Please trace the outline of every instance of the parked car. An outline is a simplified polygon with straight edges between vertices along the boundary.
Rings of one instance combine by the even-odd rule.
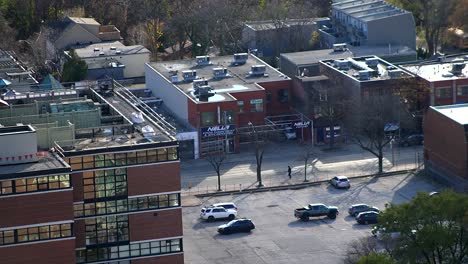
[[[413,134],[404,138],[399,141],[399,145],[405,147],[416,145],[422,145],[424,141],[424,135],[422,134]]]
[[[356,217],[355,216],[362,212],[369,211],[380,212],[380,211],[377,207],[373,207],[366,204],[354,204],[356,205],[351,205],[348,210],[349,215]]]
[[[366,211],[368,212],[363,212],[359,213],[356,217],[356,221],[360,224],[366,224],[366,225],[370,223],[377,223],[378,221],[379,214],[378,212],[370,211]]]
[[[229,223],[218,226],[218,232],[221,234],[228,234],[240,232],[251,232],[251,230],[255,229],[255,226],[251,219],[237,219],[229,222]]]
[[[339,213],[338,208],[334,206],[327,206],[323,204],[309,204],[309,205],[302,208],[299,208],[295,209],[294,214],[295,217],[300,219],[303,221],[308,221],[310,216],[311,217],[326,216],[331,219],[335,219],[336,217]]]
[[[237,211],[235,210],[230,209],[226,209],[222,207],[209,207],[207,208],[202,208],[201,211],[200,218],[209,221],[213,221],[216,219],[225,219],[234,220],[237,215]]]
[[[332,185],[336,188],[345,188],[349,189],[350,188],[350,184],[349,179],[345,176],[334,176],[330,181],[331,185]]]
[[[210,206],[213,207],[222,207],[226,209],[232,209],[237,211],[237,207],[235,203],[229,202],[225,203],[216,203]]]

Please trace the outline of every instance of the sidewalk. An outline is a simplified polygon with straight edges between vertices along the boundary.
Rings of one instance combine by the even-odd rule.
[[[361,150],[357,145],[345,145],[329,151],[326,146],[314,147],[314,154],[308,163],[314,165],[309,165],[307,169],[307,178],[310,182],[325,181],[337,175],[343,175],[351,178],[364,175],[372,175],[378,171],[378,165],[377,158],[368,152]],[[271,145],[269,149],[265,151],[262,167],[262,182],[267,187],[304,183],[304,161],[302,157],[305,148],[297,144],[279,144]],[[229,155],[228,159],[221,165],[221,189],[226,190],[237,190],[255,187],[258,183],[256,177],[256,164],[253,150],[243,149],[241,153]],[[181,161],[182,192],[184,196],[217,191],[217,174],[205,159]],[[410,148],[395,148],[392,155],[391,149],[386,149],[384,156],[384,172],[405,171],[418,167],[418,156],[422,157],[422,147],[412,147]],[[287,176],[287,165],[292,166],[292,179]]]

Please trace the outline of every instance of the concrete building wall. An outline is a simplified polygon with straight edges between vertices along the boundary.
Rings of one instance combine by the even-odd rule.
[[[124,54],[113,56],[104,56],[88,58],[82,58],[87,64],[91,64],[100,63],[104,64],[107,61],[114,59],[118,61],[126,67],[123,70],[124,78],[133,78],[145,76],[145,63],[148,63],[150,59],[150,52],[146,53],[142,53],[123,55]]]
[[[181,90],[169,80],[160,74],[148,64],[146,64],[145,68],[146,88],[151,90],[153,95],[161,98],[166,107],[167,107],[179,118],[189,123],[188,106],[187,100],[189,100],[182,90]]]
[[[75,24],[75,25],[69,27],[65,29],[65,30],[59,38],[54,44],[57,49],[67,49],[71,46],[77,45],[84,45],[101,42],[101,40],[96,36],[92,34],[84,28],[79,25]]]
[[[367,22],[367,45],[386,45],[391,44],[408,46],[412,49],[416,49],[416,31],[414,19],[412,13],[407,13],[399,15],[387,17],[380,19]]]

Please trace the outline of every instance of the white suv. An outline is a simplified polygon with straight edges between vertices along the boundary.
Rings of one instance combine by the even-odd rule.
[[[235,204],[231,202],[226,202],[228,203],[217,203],[210,206],[213,207],[222,207],[226,209],[229,209],[236,210],[237,212],[237,208],[236,204]]]
[[[201,211],[200,218],[201,218],[208,221],[212,221],[216,219],[223,219],[228,218],[226,219],[233,220],[237,215],[237,211],[235,210],[230,209],[226,209],[222,207],[210,207],[206,208],[202,208]]]
[[[330,180],[331,185],[332,185],[337,188],[345,188],[349,189],[350,187],[350,183],[347,177],[345,176],[336,176]]]

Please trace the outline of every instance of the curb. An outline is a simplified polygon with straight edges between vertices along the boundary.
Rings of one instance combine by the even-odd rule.
[[[198,198],[221,196],[236,194],[254,193],[261,192],[273,191],[282,190],[291,190],[300,189],[312,186],[320,185],[323,183],[328,183],[328,180],[320,180],[322,181],[308,182],[300,183],[288,185],[282,185],[265,187],[251,188],[235,191],[228,191],[214,192],[202,194],[195,194],[194,196]],[[358,178],[375,177],[385,177],[404,174],[410,173],[416,171],[416,169],[410,169],[406,170],[402,170],[396,171],[386,172],[379,174],[374,174],[364,175],[352,177],[350,179]]]

